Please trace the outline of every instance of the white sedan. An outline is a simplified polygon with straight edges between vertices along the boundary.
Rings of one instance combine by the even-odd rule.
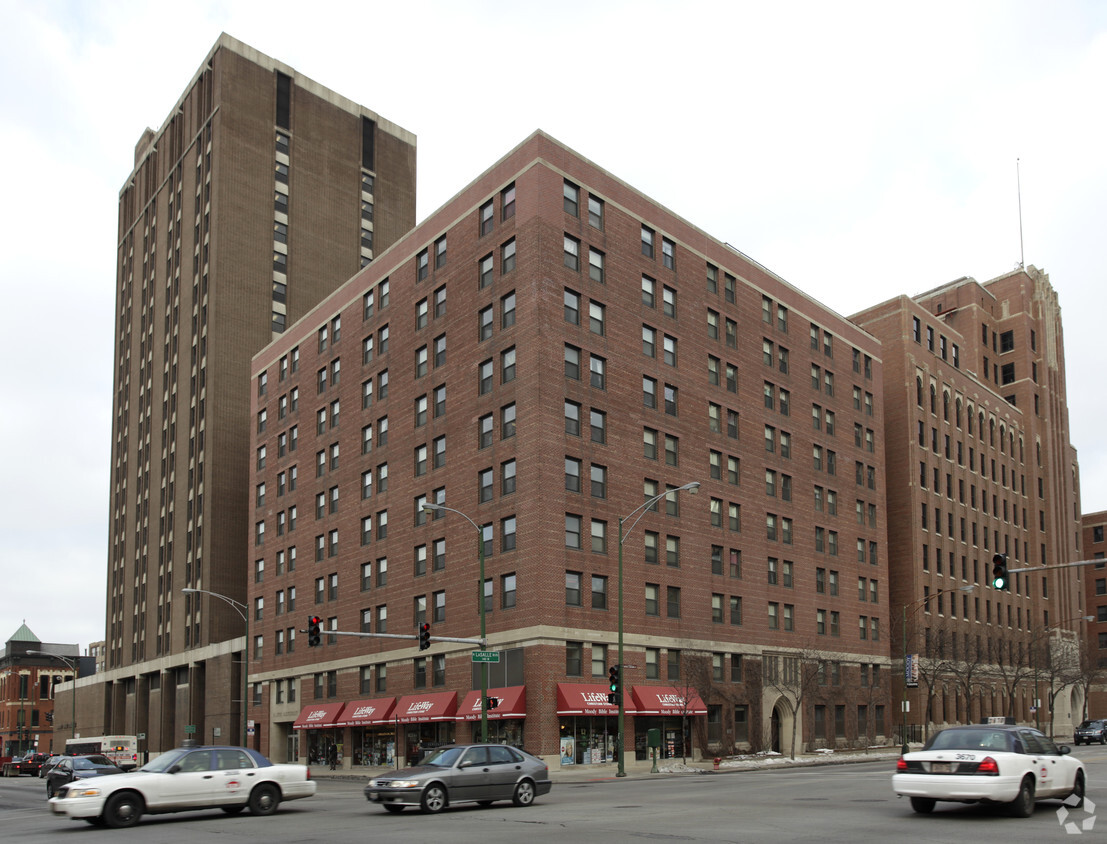
[[[898,761],[892,784],[896,795],[910,797],[912,808],[920,814],[931,813],[937,801],[1006,803],[1016,817],[1030,817],[1036,800],[1075,798],[1074,806],[1082,804],[1086,783],[1082,762],[1070,755],[1070,748],[1057,746],[1046,736],[1033,728],[999,724],[949,727],[935,734],[920,751],[905,754]]]
[[[317,791],[307,766],[295,764],[274,764],[257,751],[239,747],[202,746],[181,748],[166,752],[136,771],[90,781],[77,781],[60,786],[49,803],[52,813],[86,821],[92,824],[120,828],[134,826],[145,812],[152,814],[215,808],[232,815],[247,807],[253,815],[269,815],[276,811],[281,801],[310,797]]]

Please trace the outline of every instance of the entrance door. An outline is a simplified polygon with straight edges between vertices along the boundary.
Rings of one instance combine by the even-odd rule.
[[[299,731],[291,730],[286,739],[286,757],[285,762],[292,763],[298,762],[299,752]]]
[[[771,716],[771,728],[770,749],[774,752],[781,753],[781,720],[779,708],[774,707]]]

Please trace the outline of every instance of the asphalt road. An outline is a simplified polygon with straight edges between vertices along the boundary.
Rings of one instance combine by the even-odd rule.
[[[1072,840],[1057,818],[1058,802],[1042,802],[1030,819],[1014,819],[997,808],[943,804],[930,816],[914,815],[908,802],[890,793],[891,764],[879,762],[792,769],[558,783],[530,808],[516,808],[506,803],[487,808],[460,806],[433,817],[410,810],[394,816],[365,801],[358,779],[322,779],[316,798],[284,804],[275,817],[228,816],[216,810],[145,818],[137,828],[117,831],[100,829],[49,815],[42,779],[0,779],[0,820],[5,840],[34,844],[63,840],[190,844],[225,841],[309,844],[336,844],[367,840],[419,844],[436,841],[476,844],[495,842],[666,842],[862,842],[913,841],[942,842],[1002,842],[1008,844]],[[1107,822],[1107,748],[1093,747],[1075,750],[1088,769],[1088,796],[1103,817],[1103,827],[1087,831],[1088,840],[1103,839]],[[1078,810],[1069,820],[1081,821],[1091,816]]]

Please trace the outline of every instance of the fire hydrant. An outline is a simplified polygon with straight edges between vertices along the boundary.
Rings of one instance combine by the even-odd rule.
[[[713,762],[714,770],[717,771],[720,769],[720,764],[721,760],[720,757],[714,757]]]

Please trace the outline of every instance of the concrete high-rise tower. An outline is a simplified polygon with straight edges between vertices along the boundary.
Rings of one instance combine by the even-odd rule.
[[[151,752],[181,742],[183,725],[223,725],[222,737],[243,742],[241,699],[246,590],[250,561],[247,551],[251,435],[268,421],[250,416],[250,360],[253,355],[415,224],[416,150],[414,135],[225,34],[218,40],[158,131],[146,129],[136,146],[134,168],[120,192],[119,211],[105,673],[79,688],[84,733],[146,733]]]

